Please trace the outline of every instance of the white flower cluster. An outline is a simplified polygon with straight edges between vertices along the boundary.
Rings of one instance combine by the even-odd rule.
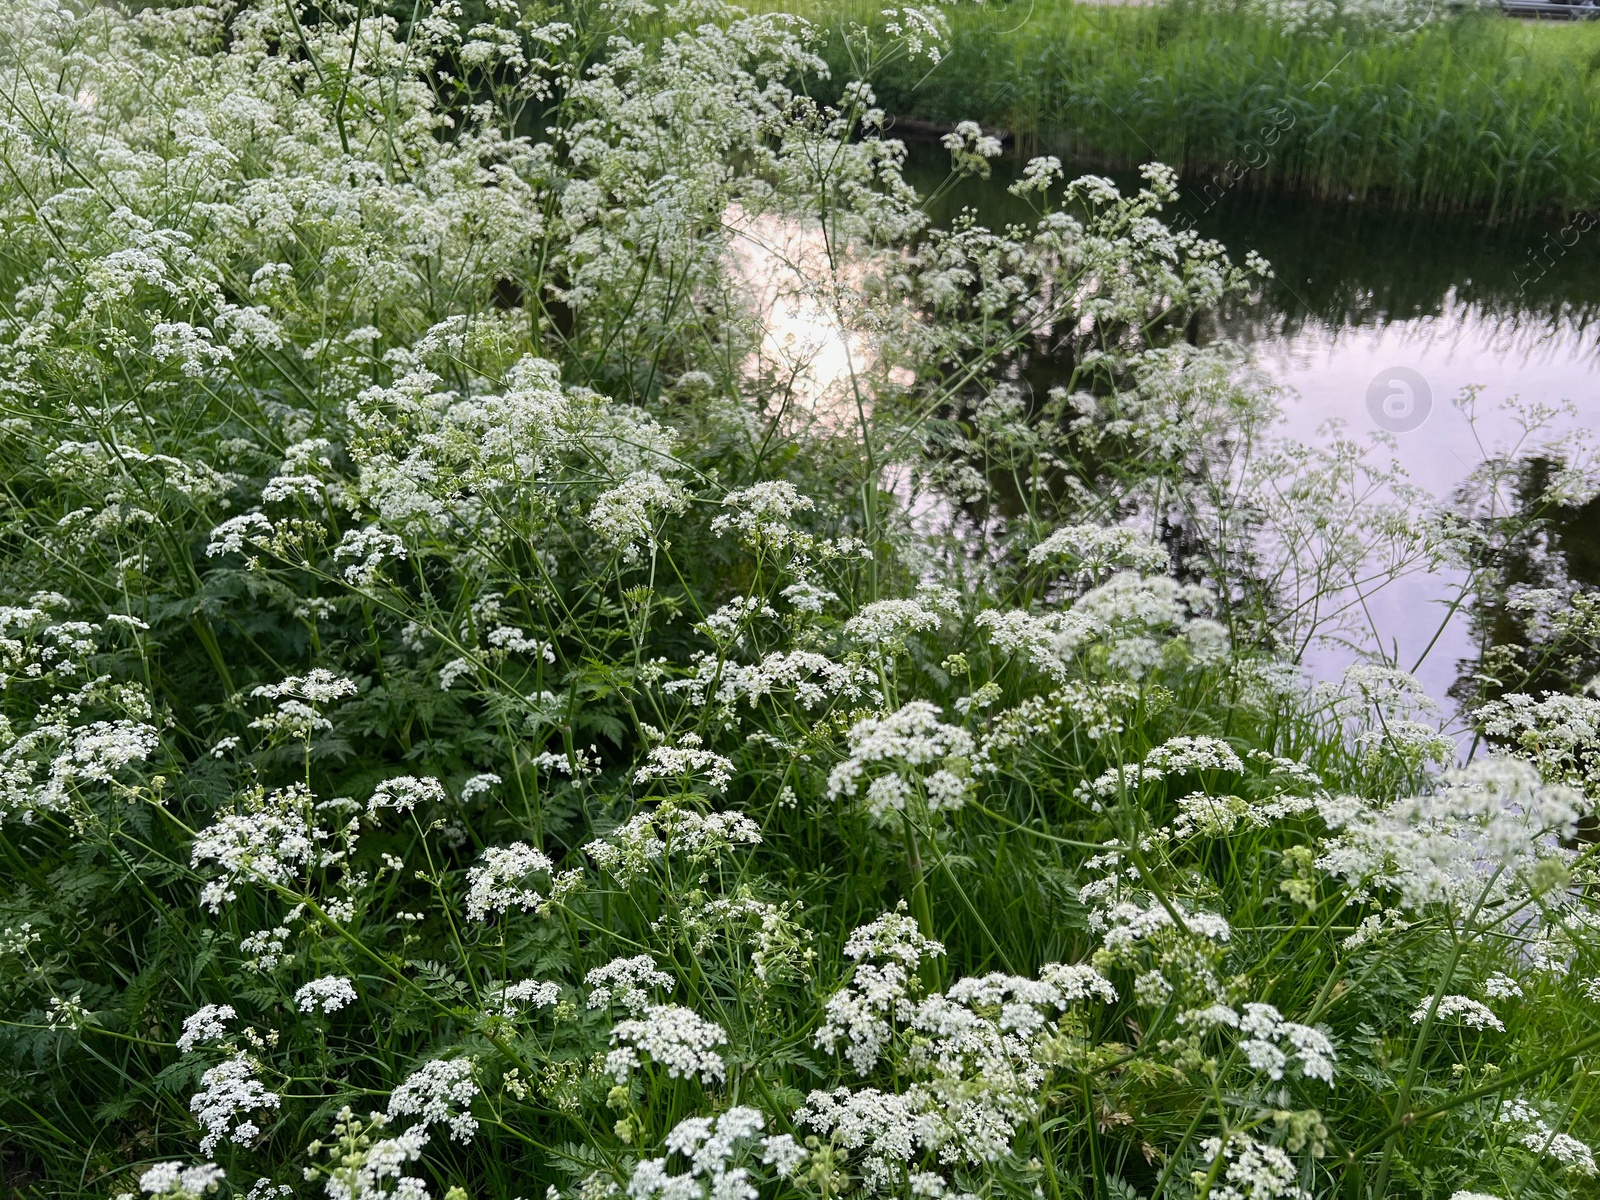
[[[730,710],[743,698],[754,708],[760,701],[781,692],[790,692],[803,709],[808,711],[837,700],[855,702],[868,695],[875,700],[881,695],[873,685],[876,677],[861,663],[837,663],[815,651],[772,652],[755,664],[745,665],[706,655],[697,657],[693,676],[664,683],[662,690],[668,694],[681,694],[697,708],[711,699]]]
[[[323,668],[315,668],[304,676],[292,676],[275,685],[262,685],[251,690],[252,697],[278,700],[277,710],[252,720],[250,728],[261,730],[273,736],[284,736],[301,740],[309,739],[314,733],[331,729],[333,724],[321,713],[330,705],[357,692],[356,683]]]
[[[1480,1030],[1489,1029],[1504,1032],[1505,1026],[1492,1010],[1482,1003],[1464,995],[1453,994],[1441,997],[1434,1011],[1436,1018],[1445,1021],[1454,1020],[1468,1027]],[[1409,1017],[1413,1023],[1419,1024],[1425,1021],[1433,1004],[1428,1000],[1424,1000],[1412,1012]]]
[[[1249,799],[1232,794],[1214,795],[1203,792],[1193,792],[1177,799],[1178,814],[1170,827],[1176,837],[1224,837],[1238,828],[1260,829],[1286,817],[1302,815],[1315,810],[1316,802],[1313,798],[1285,792],[1276,793],[1269,797]]]
[[[187,1054],[200,1045],[223,1040],[229,1035],[224,1023],[237,1017],[236,1010],[230,1005],[206,1004],[183,1021],[183,1029],[176,1043],[181,1053]]]
[[[1178,1023],[1204,1030],[1225,1027],[1237,1029],[1242,1036],[1238,1045],[1252,1069],[1265,1074],[1274,1081],[1282,1079],[1287,1065],[1293,1060],[1302,1076],[1332,1085],[1337,1057],[1333,1043],[1327,1035],[1312,1027],[1284,1020],[1277,1009],[1268,1004],[1246,1003],[1241,1013],[1226,1005],[1218,1004],[1180,1014]]]
[[[280,1097],[266,1088],[256,1077],[254,1064],[245,1054],[238,1054],[205,1071],[201,1078],[201,1090],[191,1098],[190,1108],[203,1132],[200,1141],[201,1154],[211,1154],[222,1140],[228,1139],[240,1145],[249,1146],[262,1131],[251,1114],[280,1107]]]
[[[196,836],[191,848],[191,867],[200,868],[211,863],[221,870],[222,876],[203,885],[200,902],[213,912],[237,898],[237,886],[242,882],[288,887],[300,880],[306,870],[336,861],[338,852],[323,847],[334,835],[315,820],[312,797],[302,784],[268,793],[257,787],[244,795],[235,812],[223,815]]]
[[[651,812],[640,813],[603,838],[588,843],[583,850],[605,871],[625,887],[649,872],[652,867],[664,864],[672,855],[680,856],[691,868],[741,846],[760,845],[760,827],[745,814],[733,811],[702,814],[676,801],[668,799]]]
[[[685,783],[697,776],[703,776],[708,786],[715,791],[722,791],[731,780],[734,768],[731,761],[704,748],[702,739],[697,734],[687,733],[680,737],[678,746],[659,745],[651,748],[645,763],[636,770],[634,777],[636,784],[645,785],[656,779]]]
[[[1223,659],[1229,647],[1225,628],[1201,614],[1210,610],[1215,600],[1211,593],[1196,585],[1183,585],[1166,576],[1146,577],[1123,571],[1079,598],[1068,611],[1041,615],[1020,611],[987,610],[978,616],[979,625],[988,629],[991,642],[1004,653],[1016,655],[1062,683],[1087,672],[1140,679],[1159,666],[1207,665]],[[1099,648],[1104,659],[1093,660],[1089,652]]]
[[[1156,901],[1143,906],[1131,901],[1123,901],[1091,913],[1090,928],[1103,933],[1103,943],[1109,950],[1121,950],[1152,939],[1159,932],[1178,928],[1179,920],[1185,932],[1218,942],[1227,942],[1232,934],[1227,920],[1219,915],[1205,912],[1189,912],[1175,906],[1175,913]]]
[[[487,920],[490,914],[506,912],[513,908],[544,914],[578,885],[581,873],[575,869],[557,874],[549,858],[541,851],[525,843],[517,842],[503,847],[491,847],[485,850],[478,865],[468,869],[467,876],[466,914],[471,921],[480,922]],[[547,896],[535,888],[523,886],[528,876],[545,875],[551,878],[550,892]]]
[[[938,763],[932,772],[894,770],[876,775],[866,789],[865,804],[870,815],[879,821],[906,809],[908,802],[919,795],[929,811],[962,808],[970,788],[970,758],[976,745],[965,729],[940,722],[941,709],[926,701],[914,701],[886,716],[861,719],[852,726],[847,736],[848,756],[833,768],[828,779],[828,796],[856,796],[869,766],[886,763],[899,767],[922,768]]]
[[[1235,751],[1225,741],[1207,736],[1179,736],[1153,748],[1139,764],[1108,769],[1093,781],[1079,786],[1077,792],[1080,797],[1104,799],[1135,790],[1143,784],[1158,782],[1170,776],[1181,776],[1204,771],[1223,771],[1235,774],[1244,774],[1245,767]]]
[[[721,1082],[725,1076],[724,1059],[714,1048],[727,1042],[726,1033],[721,1027],[700,1017],[690,1009],[670,1004],[648,1005],[639,1017],[618,1022],[611,1031],[610,1039],[613,1047],[606,1056],[605,1070],[621,1083],[640,1067],[641,1054],[663,1067],[670,1078],[698,1078],[705,1085]]]
[[[1600,794],[1600,698],[1551,694],[1537,700],[1527,694],[1511,693],[1480,708],[1475,715],[1486,735],[1512,744],[1517,752],[1533,763],[1547,782],[1558,782],[1587,793],[1592,799]]]
[[[846,944],[846,954],[857,961],[849,981],[829,998],[815,1044],[842,1053],[863,1076],[889,1058],[898,1077],[910,1081],[899,1096],[872,1089],[813,1091],[796,1120],[857,1154],[868,1190],[881,1190],[922,1153],[975,1166],[995,1161],[1006,1153],[1017,1128],[1027,1119],[1048,1079],[1046,1043],[1057,1034],[1056,1015],[1087,999],[1110,1003],[1117,998],[1111,983],[1088,965],[1049,964],[1036,979],[997,974],[958,980],[946,991],[915,999],[914,972],[925,959],[942,954],[942,947],[922,936],[906,914],[895,911],[857,930]],[[941,1195],[946,1185],[937,1175],[926,1183]]]
[[[387,1109],[388,1118],[411,1116],[421,1117],[420,1128],[426,1130],[435,1125],[447,1125],[452,1140],[470,1143],[478,1128],[478,1122],[466,1110],[480,1091],[473,1078],[473,1064],[469,1058],[433,1059],[414,1072],[391,1093]]]
[[[1037,565],[1061,558],[1079,581],[1097,580],[1111,568],[1127,568],[1144,575],[1163,574],[1170,568],[1170,556],[1164,548],[1139,532],[1128,528],[1078,524],[1057,529],[1028,552],[1028,563]]]
[[[1483,986],[1485,995],[1490,999],[1506,999],[1521,998],[1524,994],[1521,985],[1514,979],[1500,972],[1493,972],[1486,979]]]
[[[624,562],[636,562],[642,549],[655,552],[657,527],[664,514],[684,512],[689,500],[681,485],[665,478],[656,471],[639,471],[630,475],[616,486],[600,494],[596,499],[588,517],[589,523],[606,543],[621,550]]]
[[[954,613],[957,607],[954,595],[946,590],[926,589],[913,599],[890,599],[872,602],[863,607],[845,623],[844,632],[852,640],[868,648],[887,649],[899,646],[910,633],[936,631],[942,626],[946,617]]]
[[[637,1015],[652,1003],[648,988],[670,990],[675,985],[672,976],[660,970],[651,956],[642,954],[632,957],[618,958],[603,966],[591,969],[584,977],[590,990],[587,1005],[592,1009],[617,1004]]]
[[[816,1046],[836,1051],[841,1040],[847,1044],[844,1053],[859,1074],[866,1075],[883,1055],[893,1036],[895,1021],[908,1021],[912,1010],[912,980],[922,961],[944,955],[944,946],[923,936],[903,904],[897,909],[854,931],[843,949],[846,957],[856,961],[849,982],[829,997],[825,1007],[825,1019],[814,1038]]]
[[[140,1190],[157,1200],[198,1200],[207,1193],[215,1191],[224,1179],[226,1173],[212,1162],[186,1167],[180,1162],[170,1161],[155,1164],[146,1170],[139,1178]]]
[[[357,1119],[347,1105],[337,1113],[332,1144],[327,1147],[331,1162],[324,1168],[311,1168],[306,1171],[307,1180],[323,1175],[325,1194],[332,1200],[431,1200],[424,1180],[403,1174],[406,1164],[420,1159],[428,1137],[428,1125],[415,1125],[392,1138],[374,1138],[372,1134],[385,1128],[391,1119],[382,1112],[372,1112],[365,1123]],[[321,1146],[314,1142],[311,1149],[314,1154]]]
[[[756,1139],[765,1125],[765,1116],[758,1110],[738,1105],[715,1117],[691,1117],[679,1122],[665,1138],[665,1150],[688,1161],[690,1170],[682,1175],[669,1172],[666,1157],[642,1160],[635,1168],[626,1193],[634,1200],[754,1200],[758,1194],[747,1165],[733,1165],[741,1160],[749,1162],[759,1146],[760,1160],[784,1178],[794,1175],[808,1155],[788,1134]]]
[[[383,781],[378,784],[368,802],[367,811],[369,815],[375,815],[382,810],[391,809],[399,813],[408,813],[420,805],[443,803],[447,796],[440,781],[431,777],[419,778],[407,775],[394,777]]]
[[[1002,145],[998,138],[983,133],[980,126],[974,121],[966,120],[958,123],[955,129],[942,137],[941,144],[954,154],[959,155],[964,153],[973,154],[983,158],[992,158],[1001,155]],[[915,9],[906,9],[907,14],[919,11]]]
[[[1438,902],[1470,909],[1482,896],[1491,901],[1540,889],[1539,864],[1548,862],[1563,867],[1575,854],[1562,843],[1574,835],[1579,818],[1593,807],[1582,795],[1563,785],[1544,783],[1534,765],[1518,760],[1496,756],[1448,773],[1437,790],[1373,808],[1357,799],[1337,798],[1318,802],[1323,819],[1339,835],[1329,840],[1318,867],[1356,887],[1398,892],[1403,909],[1414,913]]]
[[[332,552],[335,560],[354,559],[343,570],[344,579],[355,586],[370,587],[377,582],[381,568],[386,561],[402,558],[406,552],[405,543],[398,537],[381,529],[375,524],[364,528],[346,531]]]
[[[302,985],[295,993],[295,1001],[301,1013],[311,1013],[319,1010],[325,1014],[333,1013],[356,1001],[357,995],[351,980],[341,976],[325,976]]]
[[[158,732],[143,719],[82,720],[82,709],[100,689],[93,681],[78,693],[56,696],[38,711],[34,727],[18,734],[9,721],[0,728],[0,820],[13,813],[30,823],[38,813],[68,812],[84,785],[113,783],[118,775],[134,764],[146,761],[161,743]],[[145,696],[128,694],[129,706],[148,716],[149,707]]]
[[[1200,1144],[1204,1160],[1209,1165],[1217,1163],[1219,1157],[1226,1164],[1209,1194],[1217,1200],[1313,1200],[1311,1193],[1298,1185],[1299,1170],[1291,1157],[1279,1147],[1259,1142],[1243,1134],[1236,1134],[1226,1140],[1215,1137],[1207,1138]],[[1207,1171],[1197,1170],[1192,1177],[1197,1186],[1206,1183]]]
[[[718,536],[730,531],[737,532],[747,543],[782,548],[795,541],[796,532],[789,522],[794,513],[812,510],[814,503],[810,498],[801,494],[793,484],[786,481],[775,480],[762,482],[728,493],[721,503],[729,511],[716,517],[711,524],[711,531]]]
[[[756,619],[761,618],[775,622],[780,614],[763,599],[756,596],[740,596],[732,599],[708,615],[694,626],[695,631],[705,636],[723,652],[747,646],[748,636],[754,632]]]
[[[553,1008],[560,1002],[560,986],[554,982],[533,980],[523,980],[515,982],[494,985],[487,991],[485,1011],[508,1020],[516,1020],[521,1014],[525,1005],[535,1008]]]
[[[1573,1136],[1555,1131],[1537,1108],[1520,1096],[1502,1102],[1496,1117],[1498,1123],[1511,1129],[1523,1147],[1553,1159],[1575,1174],[1592,1177],[1600,1173],[1592,1147]]]
[[[695,954],[706,954],[719,936],[748,949],[750,973],[761,986],[797,977],[812,960],[811,935],[793,916],[793,905],[760,900],[742,886],[735,894],[710,897],[699,903],[687,903],[677,919]]]
[[[1102,936],[1102,947],[1095,957],[1097,967],[1115,963],[1138,973],[1133,991],[1139,1004],[1161,1006],[1179,989],[1196,1003],[1208,1004],[1222,998],[1221,959],[1232,932],[1227,920],[1219,914],[1193,910],[1171,899],[1166,902],[1144,890],[1140,871],[1133,867],[1121,868],[1122,854],[1114,851],[1088,860],[1089,869],[1108,869],[1102,878],[1080,887],[1079,898],[1090,909],[1089,928]]]

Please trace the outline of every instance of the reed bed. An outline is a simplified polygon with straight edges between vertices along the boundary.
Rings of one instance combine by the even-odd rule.
[[[1251,9],[1186,2],[1144,7],[1089,5],[1051,0],[1015,0],[951,10],[951,51],[931,73],[924,62],[894,64],[877,74],[879,101],[895,115],[946,124],[969,118],[1012,132],[1024,152],[1048,152],[1113,167],[1160,160],[1225,187],[1288,189],[1326,198],[1379,201],[1410,210],[1481,210],[1499,218],[1543,210],[1588,211],[1600,193],[1600,29],[1587,23],[1532,24],[1483,13],[1450,14],[1406,35],[1352,23],[1307,33]],[[782,5],[827,25],[836,80],[853,78],[844,30],[881,21],[875,5],[856,0],[823,0],[811,6]]]

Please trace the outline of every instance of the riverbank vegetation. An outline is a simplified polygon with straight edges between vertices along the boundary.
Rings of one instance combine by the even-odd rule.
[[[1058,0],[1010,0],[950,8],[950,51],[934,70],[925,62],[896,64],[878,75],[879,99],[891,113],[943,125],[970,118],[1014,134],[1024,154],[1047,152],[1100,167],[1169,162],[1198,186],[1290,190],[1321,198],[1354,199],[1413,209],[1480,210],[1496,218],[1547,210],[1586,211],[1600,203],[1600,27],[1587,22],[1536,23],[1433,5],[1327,6],[1268,5],[1230,0],[1179,0],[1153,5],[1097,5]],[[858,0],[810,0],[794,7],[831,31],[826,53],[839,79],[851,78],[848,28],[882,26],[874,5]]]
[[[1274,398],[1236,348],[1187,338],[1197,319],[1260,286],[1266,268],[1164,223],[1175,185],[1159,166],[1127,193],[1037,158],[1015,185],[1034,217],[1003,232],[928,221],[869,80],[832,80],[837,105],[812,102],[824,65],[802,24],[699,0],[664,14],[626,3],[383,10],[261,2],[139,11],[17,0],[0,18],[0,1193],[32,1199],[596,1200],[1585,1198],[1596,1188],[1600,965],[1595,846],[1578,836],[1600,793],[1600,702],[1581,692],[1502,696],[1479,720],[1497,750],[1463,766],[1417,682],[1376,650],[1338,681],[1312,687],[1297,660],[1319,637],[1361,638],[1364,596],[1401,573],[1468,563],[1519,534],[1496,497],[1515,482],[1522,511],[1576,510],[1600,492],[1600,473],[1572,447],[1536,478],[1504,464],[1464,521],[1346,440],[1308,448],[1274,438]],[[903,12],[870,53],[878,69],[929,61],[927,14]],[[947,139],[951,175],[982,173],[999,146],[970,125]]]

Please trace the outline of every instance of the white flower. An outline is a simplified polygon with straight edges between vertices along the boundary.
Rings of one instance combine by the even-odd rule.
[[[197,1200],[206,1193],[215,1191],[226,1173],[212,1162],[186,1167],[180,1162],[159,1162],[147,1169],[139,1179],[140,1190],[159,1200]]]
[[[753,709],[761,700],[781,692],[791,692],[802,708],[809,710],[834,701],[857,701],[870,691],[876,698],[875,677],[863,664],[837,664],[820,653],[798,650],[766,654],[758,664],[746,665],[712,656],[700,656],[693,676],[664,683],[663,690],[669,694],[683,693],[697,707],[713,697],[720,704],[730,706],[745,698]]]
[[[524,980],[495,986],[490,989],[487,998],[486,1010],[508,1020],[513,1020],[520,1016],[523,1004],[537,1008],[553,1007],[560,1001],[560,986],[552,982],[532,980]]]
[[[315,668],[303,676],[290,676],[278,684],[258,686],[252,690],[251,695],[258,698],[280,699],[290,697],[300,698],[317,705],[326,705],[336,700],[356,694],[358,689],[354,681],[338,675],[324,668]]]
[[[1479,1030],[1489,1028],[1503,1032],[1505,1028],[1500,1019],[1485,1005],[1464,995],[1447,995],[1440,998],[1435,1013],[1440,1020],[1458,1019],[1463,1024]],[[1419,1024],[1427,1019],[1430,1007],[1430,1001],[1422,1001],[1411,1014],[1412,1023]]]
[[[1496,756],[1445,774],[1441,787],[1422,795],[1402,798],[1376,808],[1343,797],[1319,802],[1319,811],[1338,836],[1329,840],[1318,867],[1351,883],[1396,891],[1402,908],[1411,913],[1439,903],[1464,906],[1511,897],[1539,887],[1539,864],[1549,862],[1564,867],[1576,854],[1562,843],[1574,836],[1579,818],[1593,806],[1580,794],[1562,785],[1545,783],[1531,763]]]
[[[662,1066],[672,1078],[698,1078],[706,1085],[722,1081],[726,1072],[723,1059],[713,1048],[726,1042],[726,1035],[721,1027],[700,1017],[693,1010],[670,1004],[648,1005],[640,1018],[625,1020],[616,1024],[611,1031],[612,1050],[606,1055],[606,1070],[620,1082],[625,1082],[631,1072],[640,1066],[640,1053]]]
[[[764,541],[776,547],[787,545],[796,536],[788,520],[794,513],[813,509],[812,499],[799,493],[793,484],[786,481],[775,480],[762,482],[727,493],[721,504],[730,511],[715,518],[711,524],[711,531],[719,536],[730,530],[736,530],[746,541],[757,542]]]
[[[683,734],[678,747],[662,745],[652,747],[647,756],[647,761],[635,771],[634,781],[642,786],[656,779],[685,782],[695,776],[703,776],[710,787],[717,791],[723,790],[731,780],[734,768],[731,761],[704,748],[698,734]]]
[[[469,802],[477,797],[488,793],[503,782],[499,775],[491,773],[483,773],[470,778],[463,783],[460,789],[460,797],[463,802]]]
[[[1028,552],[1028,563],[1036,565],[1055,559],[1064,559],[1072,567],[1077,578],[1085,580],[1097,578],[1111,568],[1127,567],[1144,574],[1164,573],[1171,565],[1168,552],[1145,535],[1128,528],[1078,524],[1061,527]]]
[[[933,1132],[919,1110],[918,1098],[866,1088],[853,1092],[841,1087],[830,1092],[815,1089],[795,1117],[796,1125],[813,1130],[823,1138],[854,1155],[867,1192],[888,1190],[907,1165],[918,1158],[919,1141]]]
[[[470,920],[482,922],[492,913],[503,913],[514,907],[526,911],[543,908],[549,901],[539,891],[519,885],[527,876],[536,874],[553,875],[553,864],[544,853],[524,843],[519,842],[503,847],[492,847],[485,850],[481,859],[482,864],[467,871],[468,889],[465,909]]]
[[[996,157],[1003,151],[999,139],[982,133],[981,127],[975,121],[965,120],[958,123],[953,131],[944,135],[940,141],[950,151],[972,153],[984,158]],[[908,24],[913,18],[912,14],[919,12],[915,9],[904,9]]]
[[[191,865],[196,868],[214,863],[224,875],[204,886],[200,901],[214,913],[236,898],[239,882],[259,882],[274,886],[288,886],[320,857],[319,843],[329,836],[313,820],[311,796],[301,784],[267,794],[257,787],[244,795],[235,813],[225,814],[197,835],[191,849]]]
[[[747,1168],[733,1166],[734,1161],[749,1154],[766,1118],[757,1110],[739,1105],[714,1118],[692,1117],[679,1122],[664,1140],[667,1151],[688,1161],[691,1169],[684,1175],[669,1174],[665,1157],[639,1162],[627,1189],[632,1200],[700,1200],[755,1200],[758,1192],[750,1182]],[[798,1159],[786,1147],[779,1150],[792,1171],[806,1155],[788,1139]],[[764,1143],[769,1146],[779,1139],[768,1139]]]
[[[1514,979],[1500,972],[1494,972],[1489,975],[1484,984],[1484,995],[1490,999],[1498,999],[1521,998],[1524,993],[1519,983]]]
[[[448,691],[463,677],[472,673],[474,666],[467,658],[457,657],[446,663],[439,671],[439,690]]]
[[[639,1013],[651,1003],[647,988],[657,988],[670,991],[674,984],[673,977],[659,970],[654,959],[648,955],[615,959],[603,966],[591,969],[584,978],[590,990],[587,1006],[593,1010],[615,1002],[634,1013]]]
[[[902,642],[907,634],[914,632],[931,632],[940,628],[946,615],[955,609],[954,599],[941,592],[927,594],[916,599],[888,599],[867,604],[847,621],[844,628],[846,635],[865,646],[876,648],[892,646]]]
[[[403,1174],[406,1164],[420,1159],[428,1137],[428,1125],[415,1125],[392,1138],[374,1139],[371,1135],[388,1124],[389,1119],[383,1112],[372,1112],[366,1124],[358,1121],[348,1106],[338,1112],[335,1128],[337,1139],[328,1149],[331,1160],[326,1169],[325,1194],[332,1200],[430,1200],[424,1181]],[[280,1200],[276,1194],[270,1192],[261,1200]],[[394,1180],[393,1191],[387,1184]]]
[[[187,1054],[199,1045],[223,1039],[228,1035],[223,1022],[236,1018],[236,1012],[231,1005],[206,1004],[183,1021],[183,1030],[176,1043],[181,1053]]]
[[[369,588],[377,581],[379,571],[385,561],[404,557],[405,543],[398,537],[382,530],[375,524],[362,529],[347,531],[332,552],[335,559],[356,559],[342,571],[346,582]]]
[[[1178,928],[1166,907],[1155,902],[1144,908],[1132,901],[1121,901],[1104,910],[1098,910],[1091,915],[1091,928],[1104,931],[1103,942],[1107,949],[1120,950],[1150,939],[1159,932]],[[1175,905],[1189,934],[1219,942],[1228,942],[1232,932],[1226,919],[1217,914],[1201,912],[1187,912]]]
[[[1218,1184],[1212,1187],[1210,1195],[1218,1200],[1312,1200],[1312,1194],[1298,1185],[1299,1170],[1282,1148],[1257,1142],[1245,1135],[1232,1136],[1225,1145],[1219,1137],[1207,1138],[1200,1144],[1205,1163],[1215,1163],[1219,1156],[1227,1163]]]
[[[310,1013],[319,1009],[324,1013],[332,1013],[356,1001],[357,995],[352,983],[348,978],[339,976],[327,976],[309,982],[298,989],[295,994],[295,1000],[300,1012]]]
[[[1067,612],[1038,614],[1020,611],[986,610],[977,617],[978,624],[990,630],[990,641],[1001,651],[1021,657],[1061,683],[1068,682],[1085,670],[1138,680],[1162,665],[1207,664],[1220,660],[1229,645],[1225,630],[1201,614],[1212,608],[1216,598],[1201,586],[1181,584],[1167,576],[1145,577],[1133,572],[1121,572],[1079,598]],[[1103,663],[1088,657],[1089,650],[1104,646]]]
[[[1095,796],[1106,799],[1170,777],[1182,776],[1204,771],[1221,771],[1236,774],[1244,773],[1244,763],[1228,743],[1209,736],[1180,736],[1172,738],[1150,750],[1141,762],[1125,768],[1111,768],[1090,783],[1078,789],[1080,796]],[[1199,807],[1193,799],[1189,805]],[[1226,798],[1212,803],[1225,803]]]
[[[367,808],[369,815],[375,815],[382,809],[391,808],[400,813],[409,812],[420,804],[441,803],[447,798],[444,789],[437,779],[430,777],[397,776],[379,783],[369,801]]]
[[[845,957],[858,961],[890,960],[902,963],[913,972],[925,957],[943,956],[943,944],[923,936],[914,919],[906,914],[906,906],[903,900],[894,911],[885,913],[870,923],[856,928],[847,940],[843,949]]]
[[[653,811],[638,814],[603,838],[587,844],[584,849],[600,867],[625,887],[671,855],[678,855],[692,868],[739,847],[761,844],[758,824],[741,812],[727,811],[702,814],[673,800],[667,800]]]
[[[1498,1123],[1520,1132],[1516,1140],[1527,1149],[1544,1154],[1567,1167],[1569,1171],[1591,1177],[1598,1172],[1593,1150],[1585,1143],[1567,1134],[1556,1132],[1536,1107],[1520,1095],[1502,1102],[1496,1118]]]
[[[828,779],[828,796],[856,796],[869,766],[883,762],[917,768],[940,764],[927,778],[912,774],[921,783],[930,810],[961,807],[969,790],[967,780],[949,769],[953,765],[963,765],[975,749],[973,739],[964,729],[939,722],[940,709],[925,701],[913,701],[891,714],[857,721],[848,732],[848,756],[833,768]],[[904,809],[913,792],[911,781],[897,771],[875,777],[866,794],[867,811],[877,820]]]
[[[808,1151],[799,1145],[790,1134],[767,1136],[762,1143],[762,1162],[773,1167],[775,1172],[782,1178],[792,1178],[808,1157]]]
[[[452,1140],[469,1143],[477,1131],[478,1121],[465,1111],[479,1091],[472,1075],[472,1061],[466,1058],[432,1060],[414,1072],[391,1093],[387,1111],[388,1117],[419,1116],[425,1129],[437,1124],[448,1125]]]
[[[190,1109],[203,1131],[199,1146],[202,1154],[211,1154],[222,1140],[229,1139],[240,1145],[249,1145],[262,1131],[249,1114],[280,1107],[280,1097],[267,1089],[255,1076],[255,1069],[250,1059],[239,1054],[206,1071],[201,1079],[201,1090],[191,1098]]]
[[[1064,174],[1060,159],[1054,156],[1043,156],[1030,159],[1024,168],[1021,177],[1011,184],[1008,190],[1017,195],[1024,195],[1030,191],[1045,192],[1055,182],[1063,178]]]
[[[260,512],[242,514],[229,519],[213,529],[206,551],[207,557],[215,557],[229,553],[243,554],[247,546],[254,548],[264,548],[271,545],[277,531],[271,521]]]
[[[587,521],[606,543],[621,550],[625,563],[637,560],[641,548],[655,551],[655,533],[660,514],[684,512],[689,500],[681,485],[665,479],[656,471],[640,471],[631,474],[618,485],[602,493],[596,498]]]
[[[1597,1172],[1596,1160],[1592,1149],[1585,1143],[1567,1134],[1557,1133],[1546,1135],[1531,1133],[1523,1136],[1521,1140],[1524,1146],[1541,1151],[1576,1173],[1587,1176],[1594,1176]]]

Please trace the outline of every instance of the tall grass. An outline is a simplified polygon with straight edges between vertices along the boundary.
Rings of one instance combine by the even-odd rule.
[[[1092,6],[1061,0],[1013,0],[952,10],[951,53],[930,73],[924,63],[902,64],[878,75],[878,96],[889,113],[943,123],[974,118],[1013,131],[1024,151],[1036,149],[1116,166],[1162,159],[1192,177],[1219,177],[1229,187],[1293,189],[1326,198],[1381,200],[1400,207],[1437,210],[1482,209],[1498,217],[1546,209],[1589,210],[1600,195],[1600,29],[1586,24],[1531,25],[1488,14],[1452,15],[1407,36],[1351,25],[1323,34],[1297,32],[1254,11],[1185,2],[1149,7]],[[865,0],[814,0],[806,14],[828,26],[836,77],[852,77],[843,29],[880,20]]]

